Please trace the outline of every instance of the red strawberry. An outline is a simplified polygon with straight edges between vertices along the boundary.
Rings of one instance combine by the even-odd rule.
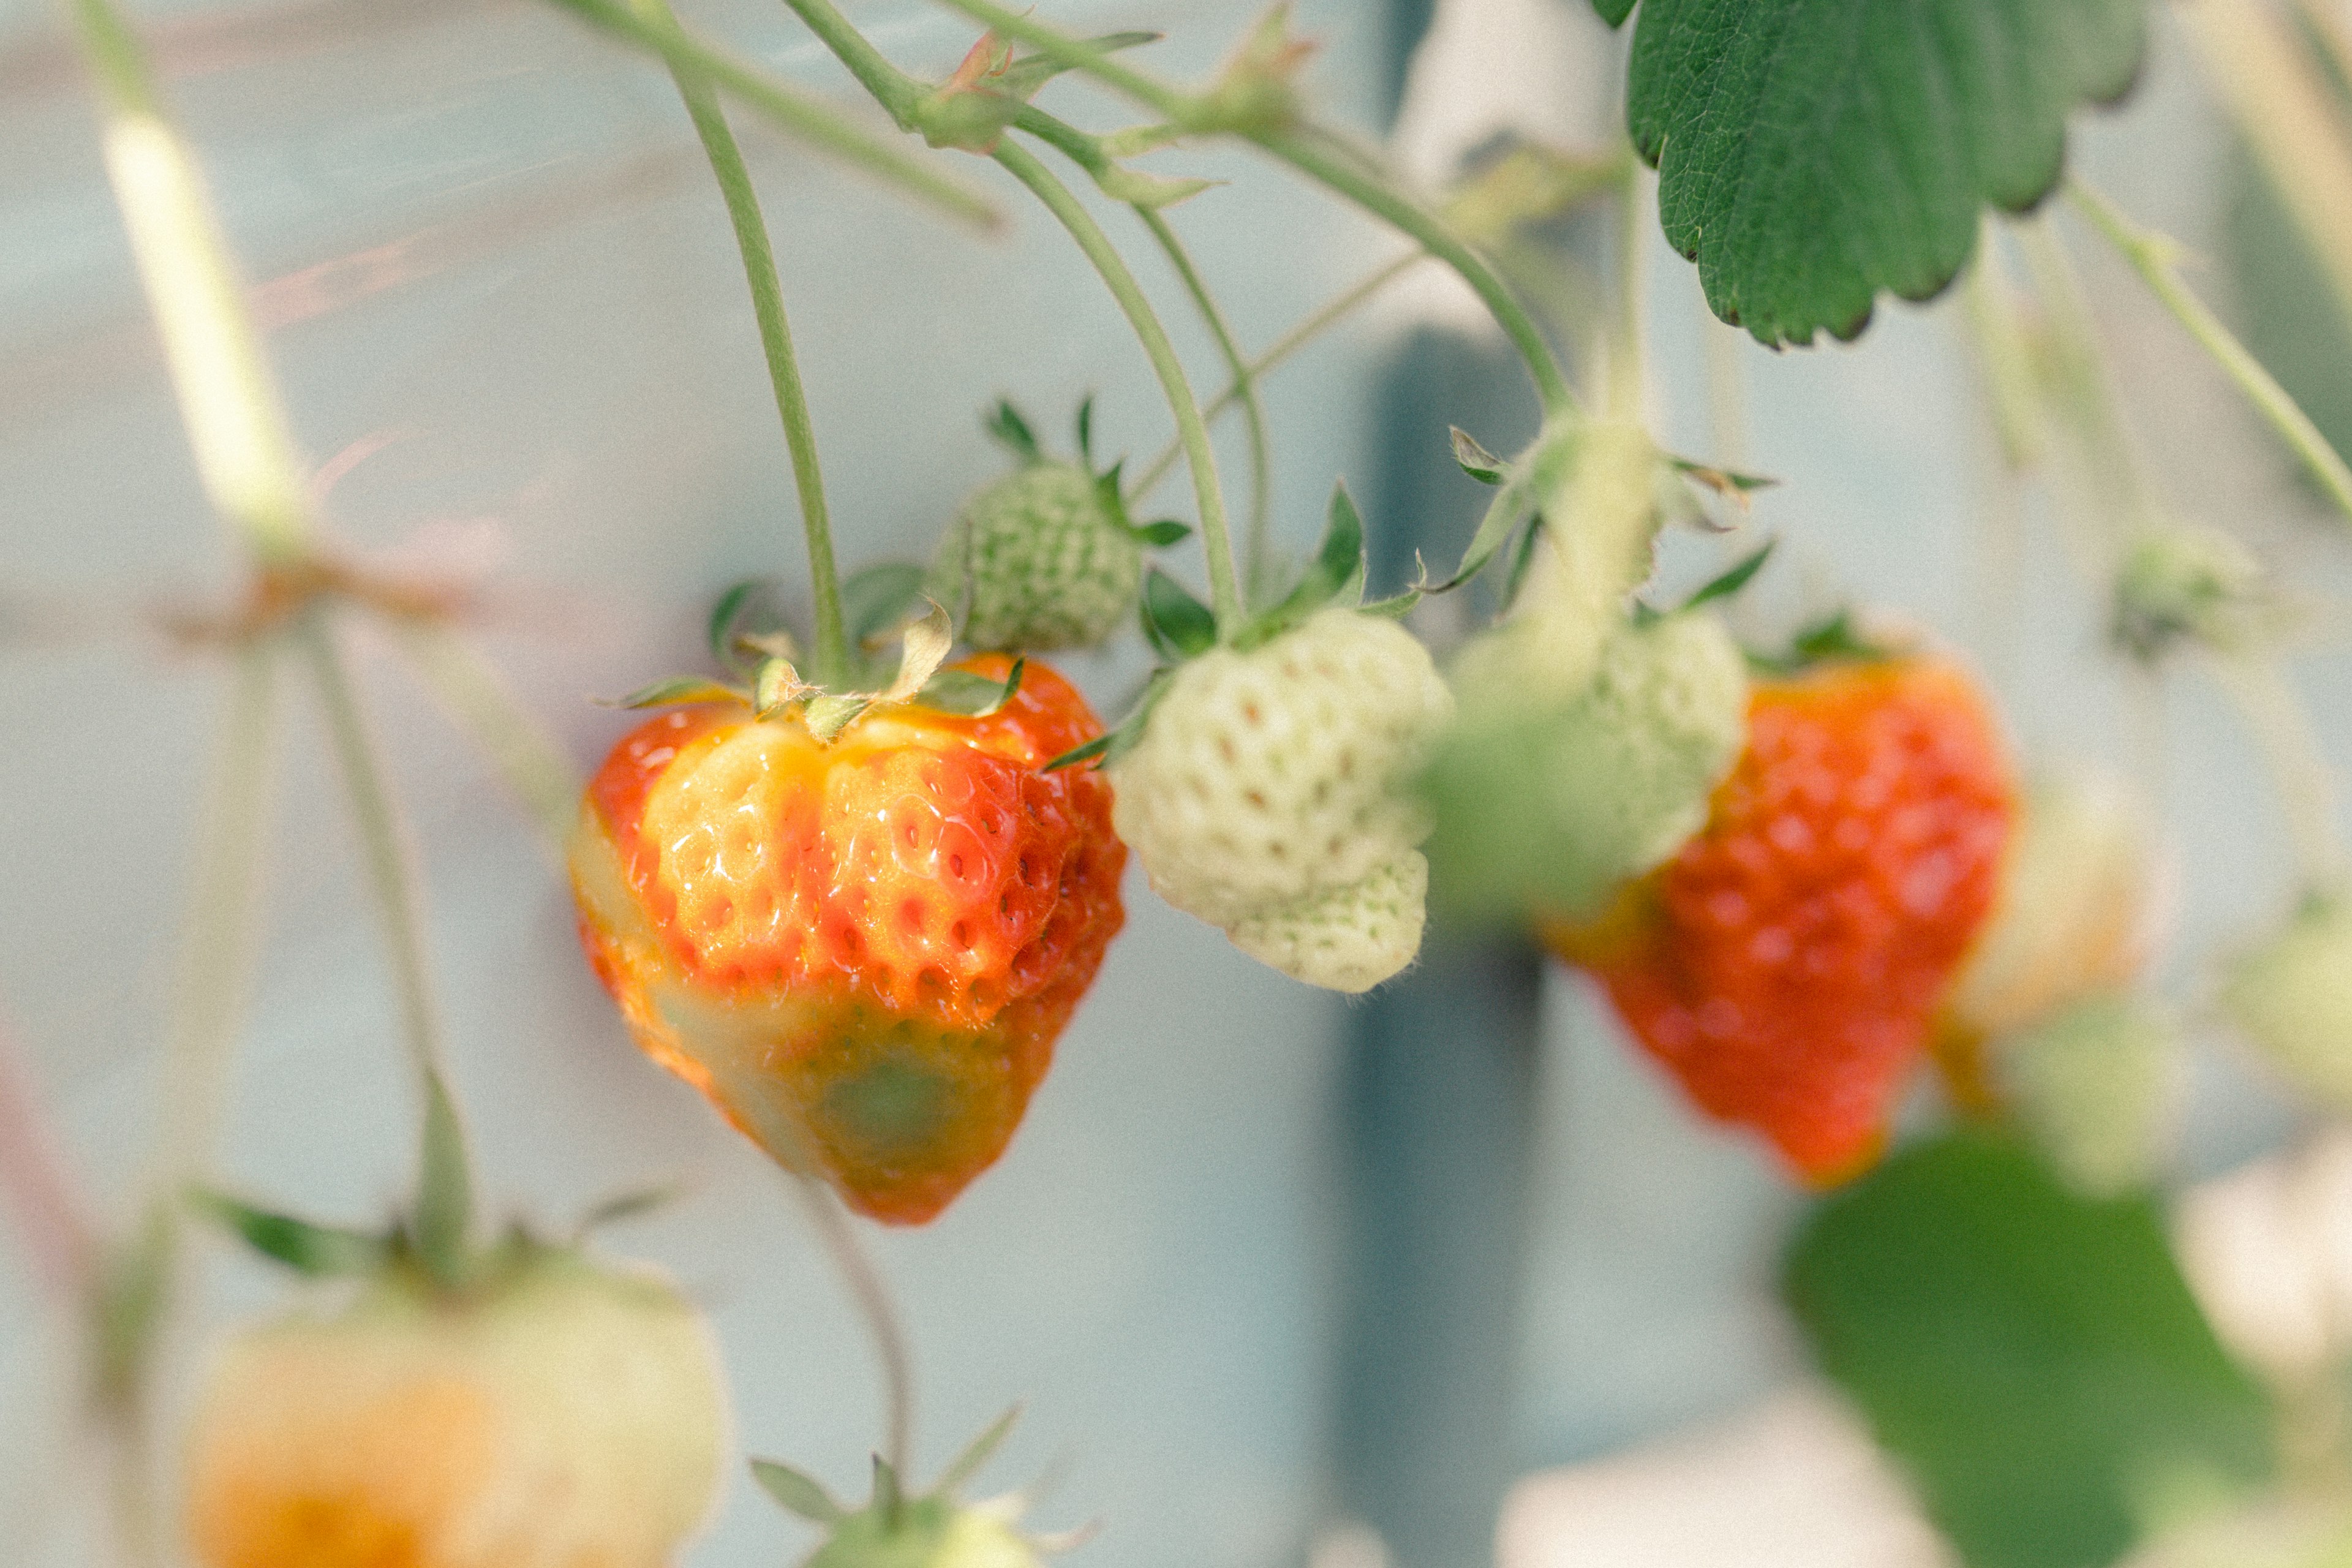
[[[996,713],[974,719],[909,706],[877,710],[821,743],[794,710],[761,721],[740,703],[669,710],[622,740],[592,783],[571,858],[583,944],[643,1049],[691,1082],[780,1163],[829,1180],[859,1212],[895,1224],[928,1222],[1003,1152],[1123,916],[1118,889],[1126,852],[1110,828],[1110,784],[1091,768],[1039,773],[1041,763],[1097,736],[1101,727],[1075,688],[1034,661],[1015,695]],[[1001,681],[1011,660],[985,655],[958,668]]]
[[[1856,1173],[1876,1159],[1898,1090],[1926,1050],[1930,1019],[1990,910],[2013,813],[2012,784],[1996,724],[1969,679],[1948,662],[1917,657],[1822,665],[1791,679],[1759,683],[1749,700],[1748,746],[1730,777],[1715,793],[1706,827],[1598,924],[1551,931],[1556,949],[1597,973],[1632,1030],[1710,1114],[1761,1131],[1810,1183],[1830,1184]]]

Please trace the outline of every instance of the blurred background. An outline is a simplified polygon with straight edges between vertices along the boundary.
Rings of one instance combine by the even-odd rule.
[[[1009,1156],[936,1226],[877,1240],[917,1345],[922,1472],[1016,1400],[1027,1413],[992,1478],[1055,1477],[1042,1522],[1106,1521],[1078,1560],[1159,1568],[1559,1563],[1906,1565],[1940,1560],[1901,1482],[1813,1374],[1777,1296],[1778,1257],[1805,1203],[1751,1141],[1699,1121],[1558,965],[1446,941],[1393,991],[1349,1005],[1257,967],[1134,875],[1129,921]],[[591,700],[698,664],[710,598],[746,574],[803,581],[792,489],[724,217],[667,77],[546,7],[510,0],[156,0],[137,7],[249,273],[308,454],[349,457],[326,503],[339,536],[362,555],[481,570],[478,643],[584,768],[625,726]],[[157,634],[155,612],[233,596],[237,557],[200,495],[101,169],[84,74],[50,6],[0,0],[0,1015],[25,1046],[76,1172],[120,1206],[155,1134],[158,1045],[224,670]],[[1999,690],[2022,758],[2124,770],[2158,801],[2176,868],[2167,986],[2197,997],[2214,953],[2279,914],[2294,884],[2287,842],[2254,752],[2209,686],[2140,692],[2101,652],[2102,613],[2046,498],[2029,497],[2014,571],[1985,545],[1998,457],[1952,309],[1887,305],[1858,344],[1771,354],[1707,317],[1690,268],[1652,235],[1646,252],[1661,441],[1780,479],[1742,538],[1782,537],[1779,593],[1881,605],[1967,649]],[[618,1189],[684,1175],[690,1195],[609,1239],[670,1269],[712,1311],[732,1380],[740,1442],[856,1492],[880,1422],[874,1367],[850,1307],[764,1160],[633,1048],[577,952],[566,886],[500,785],[385,649],[355,634],[364,687],[413,817],[456,1076],[496,1205],[559,1223]],[[845,564],[923,554],[961,497],[1001,469],[977,414],[1008,394],[1056,433],[1092,391],[1100,450],[1155,451],[1166,419],[1141,353],[1065,237],[1003,183],[1011,231],[976,242],[745,121],[831,478]],[[415,1110],[355,852],[306,701],[278,745],[265,952],[221,1160],[229,1184],[328,1217],[383,1214],[408,1174]],[[1507,451],[1533,428],[1523,380],[1464,292],[1425,268],[1266,382],[1280,539],[1303,551],[1335,478],[1364,498],[1381,571],[1457,549],[1485,499],[1447,458],[1448,423]],[[1316,102],[1433,185],[1505,133],[1604,153],[1617,132],[1622,45],[1580,0],[1301,0]],[[2315,601],[2342,603],[2348,553],[2228,386],[2113,258],[2068,230],[2147,457],[2182,514],[2242,533]],[[1180,160],[1227,182],[1171,215],[1253,348],[1404,248],[1399,238],[1258,160],[1215,148]],[[72,1441],[69,1327],[0,1249],[0,1561],[93,1562],[94,1468]],[[2164,11],[2143,82],[2122,109],[2077,122],[2082,166],[2137,217],[2225,258],[2249,177]],[[2200,1037],[2176,1173],[2184,1189],[2245,1166],[2296,1130],[2284,1098],[2224,1040]],[[1204,75],[1255,16],[1254,0],[1053,0],[1049,18],[1078,31],[1160,28],[1157,69]],[[695,19],[792,78],[848,102],[853,86],[776,5],[711,0]],[[282,1279],[206,1241],[197,1304],[176,1334],[175,1389],[224,1325],[284,1300]],[[694,1565],[780,1563],[813,1542],[736,1469]],[[913,0],[846,7],[902,65],[944,74],[971,29]],[[2352,661],[2329,644],[2296,666],[2335,762],[2352,752]],[[1118,707],[1146,665],[1134,645],[1071,666],[1101,709]],[[1570,267],[1600,267],[1598,235],[1569,222],[1549,239]],[[1675,538],[1665,570],[1690,578],[1729,546]],[[1170,309],[1197,382],[1214,380],[1213,345]],[[1117,105],[1062,86],[1072,119],[1122,124]],[[1145,285],[1173,306],[1173,281],[1135,247]]]

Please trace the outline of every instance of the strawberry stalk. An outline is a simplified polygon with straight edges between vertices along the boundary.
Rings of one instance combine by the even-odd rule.
[[[861,1243],[855,1226],[835,1194],[821,1181],[788,1170],[786,1182],[802,1202],[810,1221],[850,1294],[872,1340],[882,1375],[886,1405],[886,1441],[883,1455],[894,1473],[905,1476],[911,1455],[913,1386],[911,1352],[887,1284]]]
[[[1238,632],[1244,611],[1228,523],[1216,471],[1213,448],[1181,363],[1155,312],[1110,240],[1066,185],[1027,151],[1006,137],[992,153],[998,163],[1033,192],[1071,235],[1113,295],[1151,361],[1177,425],[1193,476],[1214,612],[1221,637],[1229,638]]]
[[[1524,360],[1547,418],[1572,414],[1578,405],[1566,375],[1535,321],[1493,268],[1436,216],[1350,158],[1335,155],[1325,137],[1309,129],[1291,126],[1226,127],[1208,118],[1207,100],[1175,89],[1120,61],[1108,48],[1067,35],[988,0],[940,0],[942,4],[985,25],[1003,37],[1026,42],[1065,67],[1085,73],[1156,112],[1180,130],[1198,124],[1213,131],[1234,130],[1281,162],[1391,224],[1455,271],[1481,300]]]
[[[810,564],[816,623],[816,684],[839,687],[854,675],[845,635],[827,503],[811,417],[786,316],[772,247],[751,179],[709,77],[673,57],[670,72],[696,129],[722,195],[740,251],[797,488]],[[630,0],[635,15],[653,26],[676,28],[666,0]]]
[[[2168,237],[2138,226],[2102,195],[2078,178],[2069,178],[2065,190],[2074,206],[2139,275],[2148,289],[2216,363],[2297,458],[2340,512],[2352,521],[2352,470],[2292,397],[2182,279],[2177,262],[2181,247]]]
[[[1261,587],[1268,564],[1271,466],[1270,445],[1263,408],[1249,363],[1244,355],[1223,313],[1171,225],[1157,208],[1136,203],[1133,209],[1153,236],[1183,284],[1217,343],[1232,378],[1231,395],[1243,407],[1249,449],[1251,509],[1243,557],[1244,589]],[[1203,423],[1212,416],[1203,410]]]

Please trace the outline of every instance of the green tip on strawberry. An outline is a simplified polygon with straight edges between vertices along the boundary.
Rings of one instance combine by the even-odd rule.
[[[1603,646],[1598,668],[1584,690],[1564,700],[1555,694],[1549,670],[1529,664],[1529,646],[1511,622],[1465,647],[1452,674],[1462,712],[1420,782],[1437,826],[1427,848],[1438,906],[1468,920],[1588,919],[1601,912],[1622,883],[1660,865],[1705,823],[1710,794],[1738,757],[1746,734],[1747,679],[1740,651],[1715,617],[1702,608],[1620,626]]]
[[[2148,997],[2112,990],[2080,997],[1996,1044],[1992,1066],[2003,1100],[2069,1185],[2088,1197],[2113,1198],[2146,1187],[2157,1175],[2168,1145],[2181,1093],[2181,1042],[2173,1019]]]
[[[2178,526],[2149,533],[2130,549],[2117,573],[2113,592],[2109,636],[2117,648],[2143,663],[2154,662],[2187,645],[2221,652],[2240,651],[2259,642],[2278,613],[2258,558],[2234,537],[2210,528]]]
[[[2300,1090],[2336,1110],[2352,1109],[2352,903],[2338,890],[2309,897],[2281,931],[2239,958],[2229,967],[2221,998],[2222,1010],[2272,1066]]]
[[[314,1568],[394,1562],[426,1568],[562,1568],[589,1561],[622,1568],[661,1568],[706,1518],[716,1492],[728,1419],[711,1339],[699,1312],[656,1273],[599,1267],[578,1251],[515,1237],[478,1258],[462,1289],[451,1289],[421,1268],[400,1237],[331,1230],[215,1199],[211,1205],[271,1256],[314,1275],[350,1275],[357,1290],[339,1307],[289,1316],[236,1333],[215,1362],[190,1431],[185,1520],[195,1559],[210,1568]]]
[[[835,1501],[820,1482],[790,1466],[769,1460],[752,1461],[753,1477],[772,1499],[790,1511],[828,1530],[825,1542],[805,1561],[804,1568],[1041,1568],[1046,1556],[1078,1544],[1091,1531],[1058,1537],[1030,1536],[1018,1528],[1027,1500],[1018,1493],[974,1503],[958,1501],[954,1492],[992,1458],[1018,1416],[1017,1407],[995,1423],[960,1455],[930,1493],[914,1497],[904,1495],[899,1479],[887,1462],[876,1456],[873,1497],[866,1507],[853,1510]]]
[[[1142,581],[1144,551],[1179,542],[1191,531],[1172,521],[1136,526],[1125,511],[1119,466],[1097,473],[1091,460],[1091,403],[1082,405],[1077,421],[1080,459],[1071,462],[1047,457],[1025,419],[1007,401],[990,415],[986,427],[1021,460],[1015,472],[985,487],[966,501],[934,554],[925,589],[958,614],[964,639],[977,649],[1044,651],[1098,646],[1134,612]]]

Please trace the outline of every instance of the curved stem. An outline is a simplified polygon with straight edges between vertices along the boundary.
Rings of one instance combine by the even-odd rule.
[[[674,68],[709,81],[782,129],[926,201],[950,216],[983,228],[995,228],[1003,218],[992,204],[892,143],[878,139],[841,118],[829,107],[807,99],[765,71],[698,39],[671,21],[650,20],[622,0],[550,0],[600,28],[661,57]]]
[[[903,1483],[908,1479],[911,1446],[913,1391],[911,1353],[887,1283],[861,1244],[852,1222],[829,1187],[815,1180],[789,1171],[785,1174],[854,1300],[873,1343],[884,1384],[887,1435],[884,1457]]]
[[[1414,250],[1379,268],[1295,325],[1246,365],[1249,382],[1258,382],[1325,331],[1364,305],[1394,280],[1429,258],[1424,252]],[[1159,485],[1183,454],[1181,437],[1171,440],[1129,485],[1128,499],[1130,504],[1139,501]],[[1202,417],[1212,423],[1239,402],[1243,387],[1237,379],[1202,408]]]
[[[338,759],[378,910],[407,1047],[419,1079],[423,1100],[420,1175],[415,1219],[420,1253],[443,1284],[455,1284],[464,1263],[471,1208],[471,1176],[453,1098],[447,1087],[419,901],[403,823],[324,612],[315,608],[304,615],[292,632],[311,668],[332,748]]]
[[[1534,320],[1491,267],[1435,216],[1399,192],[1355,158],[1334,155],[1310,130],[1285,128],[1247,130],[1244,134],[1262,150],[1398,227],[1457,272],[1481,300],[1519,353],[1535,384],[1547,418],[1574,412],[1577,404],[1565,374]],[[943,4],[987,26],[1003,37],[1025,42],[1067,68],[1087,74],[1181,127],[1199,124],[1202,101],[1121,62],[1108,51],[987,0],[940,0]]]
[[[99,81],[105,108],[104,157],[146,295],[161,337],[188,439],[208,500],[265,564],[287,564],[308,554],[313,512],[304,472],[277,383],[266,358],[201,169],[165,109],[142,50],[108,0],[73,0],[72,11],[83,49]]]
[[[1173,228],[1159,210],[1138,205],[1135,210],[1154,237],[1187,289],[1217,343],[1232,377],[1231,389],[1243,408],[1250,455],[1251,509],[1243,557],[1244,596],[1261,586],[1267,565],[1270,521],[1271,456],[1266,424],[1249,363],[1242,352],[1225,317]]]
[[[838,687],[851,673],[827,505],[814,430],[791,336],[771,241],[749,172],[709,79],[673,60],[671,73],[695,126],[725,202],[740,251],[797,488],[812,579],[816,621],[816,684]],[[665,0],[632,0],[638,14],[655,25],[675,28]]]
[[[1140,341],[1161,384],[1192,467],[1214,610],[1221,635],[1229,637],[1239,628],[1243,607],[1228,524],[1208,434],[1182,366],[1151,306],[1114,247],[1072,193],[1033,155],[1007,136],[993,153],[997,162],[1037,195],[1071,235],[1105,282]]]
[[[2128,262],[2159,300],[2292,449],[2338,510],[2352,521],[2352,471],[2296,403],[2181,279],[2176,261],[2179,249],[2168,237],[2137,226],[2104,196],[2078,179],[2069,179],[2067,189],[2072,203]]]
[[[901,70],[883,55],[829,0],[784,0],[786,4],[905,131],[913,129],[915,106],[929,89],[925,83]]]

